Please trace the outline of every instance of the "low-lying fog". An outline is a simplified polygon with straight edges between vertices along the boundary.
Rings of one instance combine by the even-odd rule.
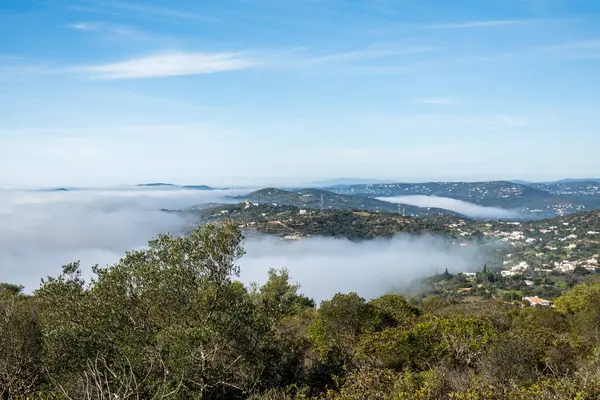
[[[319,301],[329,298],[334,294],[354,291],[366,298],[376,297],[387,292],[404,291],[415,279],[433,275],[437,272],[442,273],[446,267],[451,272],[457,272],[481,270],[484,262],[477,246],[456,247],[439,237],[399,235],[390,240],[374,240],[356,243],[344,239],[324,238],[315,238],[290,242],[264,236],[246,243],[247,254],[240,262],[242,272],[241,277],[244,282],[256,282],[263,283],[266,279],[265,271],[270,267],[278,268],[285,267],[289,270],[291,277],[302,285],[301,292]]]
[[[63,265],[80,259],[85,269],[95,264],[103,266],[114,263],[128,250],[143,248],[148,240],[160,233],[181,231],[188,222],[178,215],[160,212],[161,208],[180,209],[203,203],[232,201],[225,196],[240,195],[247,191],[224,191],[136,189],[90,190],[59,192],[19,191],[9,190],[0,191],[0,281],[23,284],[28,292],[38,287],[41,278],[59,274]],[[287,267],[293,279],[301,284],[303,293],[320,300],[330,297],[337,292],[355,291],[366,297],[376,296],[385,292],[401,288],[412,279],[430,275],[447,267],[452,272],[482,267],[476,245],[459,248],[450,246],[440,238],[399,236],[391,241],[378,240],[360,243],[354,243],[346,240],[323,238],[291,242],[272,237],[250,238],[245,244],[247,254],[239,261],[242,268],[241,278],[245,283],[266,281],[268,267]]]
[[[218,190],[213,191],[149,189],[143,188],[122,189],[59,191],[20,191],[8,190],[0,191],[0,281],[8,281],[25,285],[27,289],[34,289],[39,285],[40,278],[60,273],[60,266],[79,259],[85,267],[96,264],[105,265],[117,261],[126,251],[144,247],[151,238],[162,232],[179,232],[187,222],[177,215],[161,212],[160,208],[181,209],[202,203],[232,201],[225,196],[242,194],[241,192]]]
[[[408,196],[385,197],[377,198],[380,200],[395,203],[405,204],[414,206],[423,207],[440,208],[453,211],[471,218],[482,219],[491,219],[518,218],[520,213],[514,210],[510,210],[496,207],[487,207],[464,201],[451,198],[425,195],[406,195]]]

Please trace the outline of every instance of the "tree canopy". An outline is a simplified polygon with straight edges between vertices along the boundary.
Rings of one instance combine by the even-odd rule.
[[[339,293],[317,306],[313,300],[303,295],[286,270],[269,270],[265,284],[245,286],[238,279],[240,272],[237,262],[243,255],[243,237],[233,222],[201,227],[182,237],[162,235],[151,241],[146,249],[129,252],[116,264],[106,268],[92,267],[93,277],[87,281],[78,261],[64,266],[61,275],[47,278],[32,295],[24,294],[20,285],[0,284],[0,388],[1,398],[60,399],[332,399],[592,399],[600,397],[600,282],[580,284],[555,301],[556,307],[532,307],[503,300],[502,296],[475,303],[451,302],[437,295],[413,302],[396,293],[368,300],[355,293]]]

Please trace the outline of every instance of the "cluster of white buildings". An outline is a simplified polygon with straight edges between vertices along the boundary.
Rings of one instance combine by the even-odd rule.
[[[526,271],[529,266],[527,262],[523,261],[522,261],[506,270],[502,270],[501,272],[501,276],[506,277],[508,277],[516,275],[520,275],[524,272]],[[510,263],[505,261],[505,264]]]
[[[559,262],[555,262],[554,265],[555,270],[557,270],[563,272],[567,272],[572,271],[577,267],[578,263],[579,262],[573,261],[564,260]]]

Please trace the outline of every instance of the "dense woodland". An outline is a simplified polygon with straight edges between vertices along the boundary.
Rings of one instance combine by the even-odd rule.
[[[85,282],[78,262],[64,267],[62,275],[45,279],[33,295],[24,295],[20,286],[0,285],[0,392],[3,399],[253,399],[257,400],[302,399],[600,399],[600,283],[591,280],[576,286],[554,301],[555,307],[530,307],[500,299],[453,303],[435,294],[413,301],[392,293],[368,301],[354,293],[338,294],[318,305],[300,293],[285,270],[270,270],[267,284],[247,287],[236,280],[240,272],[235,263],[243,254],[242,235],[234,223],[207,225],[181,237],[159,236],[145,250],[130,252],[115,266],[93,269],[94,278]]]

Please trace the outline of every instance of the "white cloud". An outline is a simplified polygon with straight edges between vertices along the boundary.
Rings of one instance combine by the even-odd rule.
[[[457,98],[445,98],[439,97],[441,98],[418,98],[414,99],[414,102],[424,104],[433,105],[437,105],[450,106],[459,105],[461,101]]]
[[[81,23],[76,23],[69,25],[69,27],[76,30],[89,31],[96,31],[100,30],[100,25],[96,23],[80,22]]]
[[[508,26],[519,25],[530,23],[532,21],[526,20],[486,20],[482,21],[469,21],[465,22],[451,23],[437,24],[428,26],[428,28],[433,29],[457,29],[480,28],[488,28]]]
[[[381,200],[390,202],[410,205],[424,207],[441,208],[457,212],[471,218],[495,219],[510,218],[515,218],[520,215],[517,211],[493,207],[487,207],[451,198],[434,196],[420,195],[411,195],[409,196],[385,197],[378,198]]]
[[[156,35],[141,31],[135,28],[126,26],[116,25],[104,22],[78,22],[68,25],[66,27],[79,31],[99,33],[104,33],[121,37],[125,37],[137,40],[152,40],[156,41],[160,38]]]
[[[104,79],[129,79],[204,74],[245,69],[257,66],[258,62],[245,57],[242,53],[196,53],[172,52],[147,56],[114,63],[77,67],[73,70],[88,73],[97,78]]]

